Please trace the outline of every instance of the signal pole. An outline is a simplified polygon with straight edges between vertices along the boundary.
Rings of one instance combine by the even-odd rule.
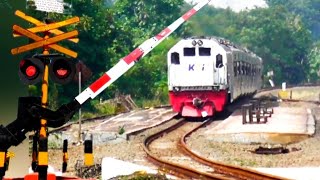
[[[78,142],[81,143],[81,122],[82,124],[81,119],[81,107],[79,110],[79,118],[78,123],[79,123],[78,138]],[[81,73],[82,69],[82,65],[80,65],[79,76],[79,93],[80,95],[82,91],[81,88],[82,90],[81,85],[81,75],[82,77]]]
[[[56,43],[65,39],[77,43],[78,39],[74,37],[78,35],[78,31],[75,30],[70,32],[64,33],[56,28],[79,22],[81,20],[77,17],[75,17],[64,21],[53,23],[55,22],[46,24],[32,17],[26,15],[22,12],[16,10],[15,14],[23,19],[37,25],[33,28],[25,29],[17,25],[13,26],[14,33],[14,37],[22,36],[22,35],[34,40],[36,42],[30,42],[29,44],[12,49],[11,52],[13,55],[28,51],[37,48],[44,48],[40,58],[38,57],[32,59],[41,59],[44,66],[42,75],[41,96],[41,105],[44,109],[48,107],[48,98],[49,76],[49,72],[58,73],[53,75],[59,75],[59,69],[54,69],[52,64],[57,63],[57,64],[61,63],[61,58],[59,62],[59,57],[51,57],[49,50],[51,48],[70,56],[76,58],[78,53],[72,51],[57,44]],[[34,171],[38,172],[38,176],[39,180],[46,180],[48,176],[47,170],[48,168],[48,136],[47,119],[40,119],[40,129],[36,130],[35,135],[38,138],[34,138],[33,144],[32,167]],[[44,36],[43,38],[37,35],[36,32],[43,32]],[[49,36],[51,33],[57,35],[53,37]],[[34,73],[37,67],[33,66]],[[33,71],[30,71],[29,77],[31,76]],[[49,66],[53,68],[50,71]],[[52,77],[56,80],[60,79]],[[72,68],[68,70],[72,70]],[[26,69],[26,73],[28,74]]]
[[[40,129],[38,143],[38,165],[37,170],[39,173],[39,179],[47,179],[48,158],[48,140],[47,133],[48,129],[46,125],[47,123],[46,119],[41,119],[40,122]],[[49,75],[49,69],[47,59],[46,59],[44,63],[45,66],[44,69],[42,84],[42,88],[41,105],[42,107],[47,108],[48,106],[48,93],[49,81],[48,83]],[[43,55],[49,55],[49,50],[47,46],[43,46]],[[45,36],[44,38],[45,40],[49,38],[48,32],[45,32]]]

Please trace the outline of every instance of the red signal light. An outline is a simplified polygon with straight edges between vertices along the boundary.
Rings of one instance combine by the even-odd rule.
[[[74,78],[76,70],[74,59],[70,58],[62,57],[64,56],[61,56],[53,58],[52,59],[49,65],[49,70],[50,78],[56,83],[62,84],[66,84],[70,82]]]
[[[42,78],[42,74],[44,70],[44,65],[40,59],[34,58],[28,58],[21,60],[21,61],[19,65],[19,70],[18,74],[20,78],[20,79],[23,83],[28,85],[38,83]]]
[[[26,69],[26,75],[30,77],[34,76],[37,72],[37,70],[35,66],[28,66]]]
[[[69,70],[63,69],[58,69],[56,72],[57,75],[61,77],[65,77],[67,75],[68,71]]]

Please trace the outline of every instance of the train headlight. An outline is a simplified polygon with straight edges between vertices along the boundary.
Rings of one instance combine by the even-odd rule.
[[[179,87],[173,87],[173,91],[176,92],[178,92],[182,89]]]
[[[202,46],[203,45],[203,41],[201,40],[199,40],[198,43],[199,46]]]
[[[192,43],[193,46],[196,46],[197,44],[196,40],[193,40]]]

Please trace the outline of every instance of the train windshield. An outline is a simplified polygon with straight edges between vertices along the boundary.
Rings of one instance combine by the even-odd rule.
[[[179,53],[175,52],[171,54],[171,64],[180,64],[180,60]]]
[[[199,56],[211,56],[211,48],[207,48],[199,47]]]
[[[195,48],[184,48],[184,56],[195,56]]]

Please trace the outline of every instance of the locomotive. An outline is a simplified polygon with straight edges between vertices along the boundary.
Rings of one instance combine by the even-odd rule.
[[[226,39],[215,37],[189,37],[181,40],[172,47],[167,54],[168,74],[168,80],[169,98],[173,111],[177,112],[184,117],[203,117],[212,116],[217,112],[221,112],[227,103],[230,103],[241,96],[252,94],[262,87],[262,73],[263,63],[262,59],[252,52],[245,48],[238,46]]]

